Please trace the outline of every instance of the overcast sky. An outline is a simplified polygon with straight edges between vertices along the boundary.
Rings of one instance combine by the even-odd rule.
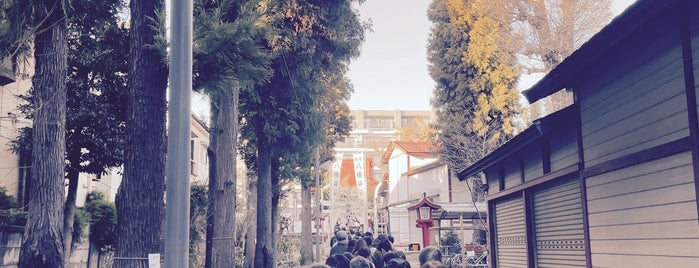
[[[358,8],[363,19],[370,19],[372,23],[372,32],[367,33],[361,56],[353,61],[350,67],[349,76],[354,86],[354,92],[349,103],[350,109],[425,110],[431,109],[429,102],[434,84],[427,70],[426,46],[430,30],[430,23],[427,19],[426,12],[432,0],[368,0]],[[612,0],[614,13],[618,14],[631,3],[636,0]]]

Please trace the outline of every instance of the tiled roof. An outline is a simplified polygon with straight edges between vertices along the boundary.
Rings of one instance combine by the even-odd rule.
[[[435,156],[434,152],[436,147],[430,142],[403,141],[394,141],[395,145],[400,148],[408,154],[420,158],[430,158]]]
[[[399,148],[407,154],[411,156],[423,159],[430,158],[436,158],[435,152],[435,147],[433,143],[429,142],[419,141],[391,141],[382,159],[382,163],[386,164],[392,153],[395,148]]]

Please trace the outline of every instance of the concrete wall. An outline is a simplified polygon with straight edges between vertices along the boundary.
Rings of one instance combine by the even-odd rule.
[[[23,228],[19,227],[14,227],[0,226],[0,267],[4,268],[8,267],[17,267],[19,257],[23,231]]]
[[[18,226],[0,226],[0,268],[17,268],[22,240],[23,228]],[[69,268],[94,268],[111,267],[110,253],[100,253],[96,247],[90,245],[86,237],[82,243],[76,245],[71,255],[69,264],[64,267]]]

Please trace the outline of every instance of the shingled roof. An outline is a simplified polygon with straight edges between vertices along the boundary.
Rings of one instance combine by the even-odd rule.
[[[396,147],[399,148],[407,154],[414,157],[422,159],[433,158],[437,158],[434,152],[436,148],[432,142],[416,141],[391,141],[381,161],[382,164],[387,164],[393,151]]]

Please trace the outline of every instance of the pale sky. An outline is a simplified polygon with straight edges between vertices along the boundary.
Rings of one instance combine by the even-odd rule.
[[[427,9],[432,0],[368,0],[358,7],[363,20],[372,19],[372,32],[367,33],[361,56],[353,61],[350,66],[349,76],[354,86],[354,92],[349,102],[350,109],[379,110],[427,110],[431,109],[429,101],[434,87],[434,82],[429,75],[426,48],[431,25],[426,16]],[[613,11],[616,16],[635,0],[613,0]],[[522,87],[527,87],[529,83],[525,83]]]

